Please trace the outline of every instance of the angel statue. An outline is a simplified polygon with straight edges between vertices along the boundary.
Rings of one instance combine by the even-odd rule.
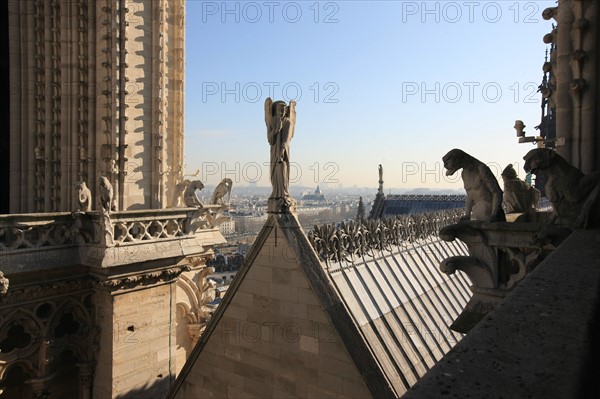
[[[270,177],[273,190],[268,202],[268,212],[275,213],[286,213],[295,210],[296,203],[289,193],[290,157],[290,143],[294,133],[296,118],[296,103],[293,99],[288,106],[284,101],[274,101],[270,97],[265,100],[265,120],[267,128],[268,140],[270,146]]]

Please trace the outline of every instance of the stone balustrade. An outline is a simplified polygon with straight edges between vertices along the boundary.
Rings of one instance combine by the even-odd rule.
[[[40,214],[32,214],[0,215],[0,251],[10,251],[51,246],[66,245],[74,243],[73,229],[75,225],[75,218],[69,213],[44,213]]]
[[[68,264],[106,267],[166,257],[182,256],[203,252],[203,246],[210,246],[225,241],[218,231],[218,222],[224,206],[211,206],[202,208],[177,208],[123,211],[109,213],[97,212],[51,213],[0,215],[0,256],[3,272],[8,275],[25,271],[32,271],[57,267],[63,267]]]

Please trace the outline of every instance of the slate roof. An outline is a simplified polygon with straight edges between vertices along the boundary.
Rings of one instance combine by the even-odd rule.
[[[463,335],[450,330],[448,326],[455,320],[466,305],[471,295],[468,279],[462,274],[447,276],[439,272],[438,265],[445,257],[468,254],[465,245],[457,242],[447,243],[433,236],[363,261],[329,267],[328,274],[338,294],[344,302],[354,321],[397,393],[406,391],[452,348]]]
[[[397,215],[411,215],[443,210],[461,208],[465,206],[466,195],[389,195],[385,200],[379,218],[385,218]]]

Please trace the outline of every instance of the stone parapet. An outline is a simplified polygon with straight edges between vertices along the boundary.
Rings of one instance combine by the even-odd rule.
[[[43,270],[74,265],[82,265],[92,267],[106,268],[159,259],[183,257],[205,252],[205,248],[225,242],[219,230],[208,225],[197,228],[198,210],[195,208],[174,208],[170,209],[127,211],[108,213],[95,212],[81,213],[52,213],[5,215],[0,215],[0,256],[4,273],[8,275],[28,271]]]

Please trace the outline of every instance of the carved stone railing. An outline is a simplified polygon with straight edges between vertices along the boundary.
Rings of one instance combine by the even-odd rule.
[[[452,274],[457,270],[463,271],[471,281],[473,294],[467,306],[451,326],[454,331],[466,333],[474,326],[490,311],[531,271],[570,234],[570,230],[549,225],[534,223],[514,223],[502,222],[492,223],[476,221],[461,221],[460,223],[443,228],[439,234],[444,241],[461,240],[468,246],[469,256],[455,256],[445,259],[440,266],[440,270],[447,274]]]
[[[69,213],[46,213],[38,214],[0,215],[0,251],[9,251],[23,249],[62,245],[75,243],[77,236],[75,217]]]
[[[366,256],[373,257],[382,251],[390,251],[406,242],[413,242],[437,234],[441,228],[457,223],[464,212],[461,208],[416,215],[402,215],[386,219],[368,220],[362,223],[352,221],[342,223],[338,226],[331,225],[315,226],[313,230],[308,233],[308,238],[321,259],[328,264],[332,262],[352,262]]]
[[[153,210],[138,210],[107,213],[103,212],[48,213],[34,214],[0,215],[0,256],[3,266],[2,271],[8,275],[28,270],[45,269],[72,264],[80,264],[103,267],[170,256],[184,255],[189,253],[202,251],[202,246],[224,241],[217,228],[224,206],[209,206],[202,208],[176,208]],[[180,241],[180,245],[172,244],[176,240]]]
[[[195,234],[200,228],[209,229],[214,227],[208,222],[195,226],[194,222],[198,217],[196,208],[172,208],[157,210],[141,210],[106,213],[100,215],[94,219],[94,223],[106,234],[106,244],[110,246],[115,245],[123,245],[130,243],[175,239]]]

